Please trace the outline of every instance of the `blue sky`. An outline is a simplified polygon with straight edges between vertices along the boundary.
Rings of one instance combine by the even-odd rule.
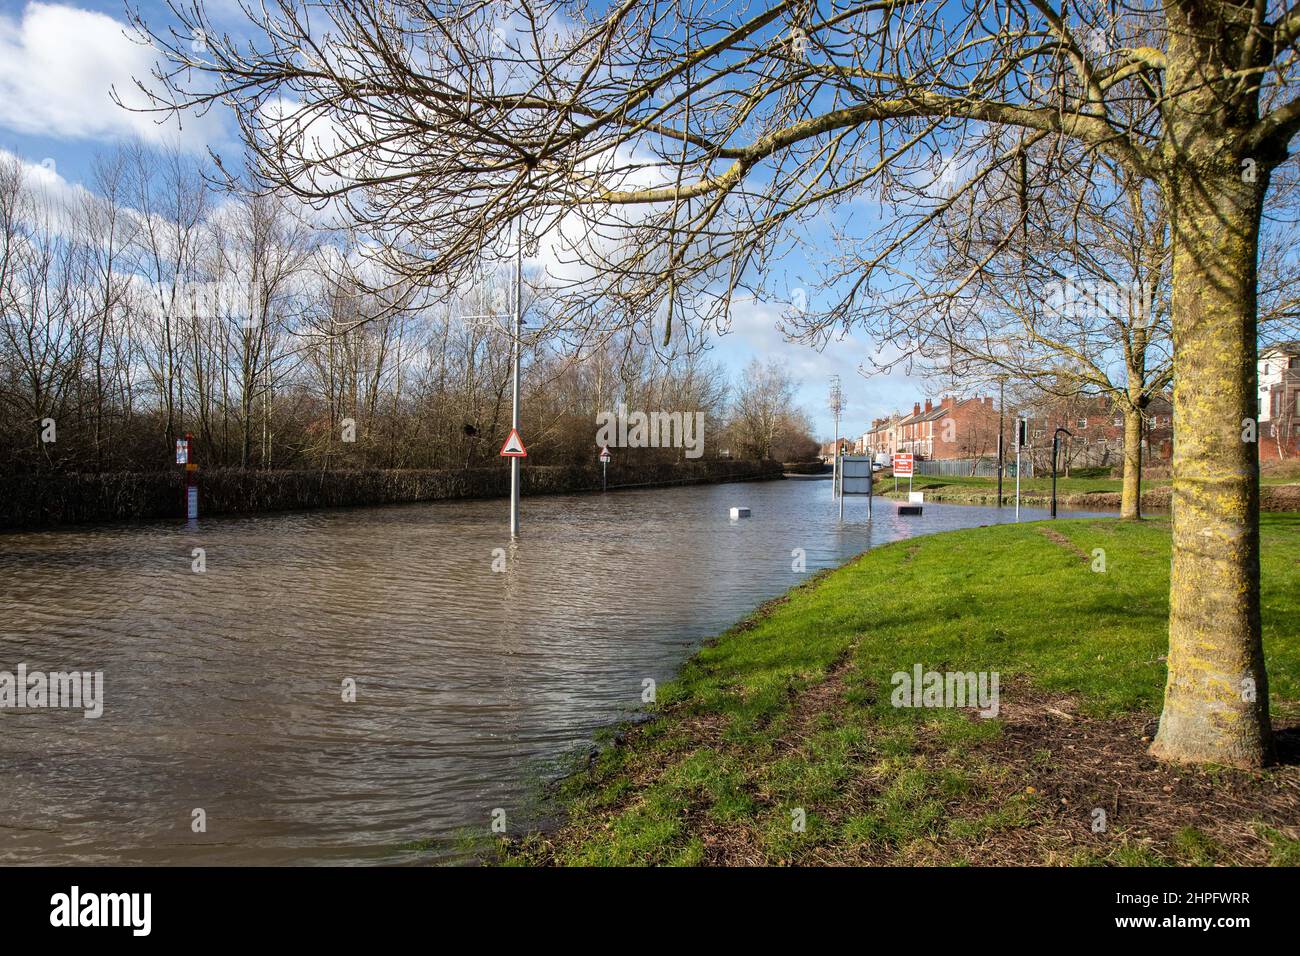
[[[179,126],[174,119],[159,124],[154,116],[120,109],[109,96],[113,87],[130,103],[133,76],[147,76],[153,55],[128,36],[122,0],[85,0],[69,4],[0,0],[0,148],[31,164],[42,164],[63,183],[80,184],[88,180],[94,154],[120,143],[138,141],[156,145],[171,144],[201,156],[209,146],[227,158],[239,154],[229,117],[217,110]],[[848,404],[842,434],[860,435],[871,419],[897,407],[907,407],[924,393],[925,385],[900,374],[865,378],[858,369],[871,353],[871,345],[858,337],[834,340],[821,350],[785,341],[775,327],[785,304],[745,301],[733,308],[731,332],[715,340],[713,355],[735,372],[755,356],[771,356],[787,363],[801,384],[797,400],[812,414],[820,437],[829,437],[832,425],[825,401],[830,376],[839,374]],[[813,285],[804,262],[792,257],[773,270],[770,288],[795,290]],[[235,0],[207,0],[206,8],[219,27],[228,25],[237,33],[241,17]],[[170,16],[159,0],[140,0],[138,7],[148,21],[164,23]]]

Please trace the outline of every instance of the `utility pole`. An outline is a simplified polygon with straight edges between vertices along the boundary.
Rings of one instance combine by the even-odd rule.
[[[844,405],[840,376],[832,375],[828,401],[828,406],[833,415],[834,423],[833,465],[832,482],[833,497],[840,495],[840,468],[839,425]]]

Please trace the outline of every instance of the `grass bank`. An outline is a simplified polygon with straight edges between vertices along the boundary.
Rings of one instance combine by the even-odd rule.
[[[913,478],[911,490],[924,492],[928,501],[973,504],[992,504],[997,502],[997,478],[954,476],[917,476]],[[1123,484],[1120,479],[1085,477],[1057,478],[1058,503],[1062,506],[1082,509],[1119,508]],[[1261,508],[1266,511],[1300,511],[1300,486],[1295,477],[1263,475],[1261,479]],[[1030,507],[1048,507],[1051,499],[1051,476],[1021,479],[1021,504]],[[1143,482],[1142,506],[1148,509],[1169,509],[1171,499],[1171,479],[1148,479]],[[879,478],[877,487],[886,497],[907,499],[907,479],[899,479],[899,492],[893,492],[893,477]],[[1015,478],[1003,479],[1003,503],[1015,502]]]
[[[1266,515],[1262,521],[1264,633],[1274,715],[1284,758],[1279,766],[1259,772],[1165,767],[1146,756],[1164,690],[1169,543],[1168,523],[1074,520],[971,529],[891,544],[796,588],[704,647],[659,694],[651,720],[617,730],[588,767],[558,784],[559,828],[499,846],[502,861],[511,864],[1300,864],[1300,775],[1293,729],[1300,721],[1300,514]],[[969,710],[892,707],[891,675],[918,665],[934,671],[998,671],[1001,709],[993,720]],[[1105,571],[1094,571],[1096,549],[1104,551]]]

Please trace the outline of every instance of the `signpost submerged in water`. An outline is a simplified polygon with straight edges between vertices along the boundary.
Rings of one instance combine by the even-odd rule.
[[[867,496],[869,500],[868,507],[868,518],[871,513],[871,500],[873,493],[873,469],[871,456],[844,456],[840,462],[840,493],[839,514],[842,519],[844,511],[844,497],[850,495]]]
[[[176,440],[176,464],[184,466],[185,474],[185,503],[187,521],[196,521],[198,517],[197,463],[192,460],[191,450],[193,446],[192,434],[187,433],[184,438]]]

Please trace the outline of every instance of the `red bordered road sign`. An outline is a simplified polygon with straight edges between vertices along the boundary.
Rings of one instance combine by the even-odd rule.
[[[612,457],[607,445],[602,447],[599,457],[600,461],[607,463],[611,460]]]
[[[499,454],[503,457],[514,457],[518,458],[527,457],[527,452],[517,429],[512,429],[510,433],[502,447]]]
[[[914,465],[914,459],[912,453],[902,453],[893,455],[893,472],[896,477],[909,477],[913,475]]]

